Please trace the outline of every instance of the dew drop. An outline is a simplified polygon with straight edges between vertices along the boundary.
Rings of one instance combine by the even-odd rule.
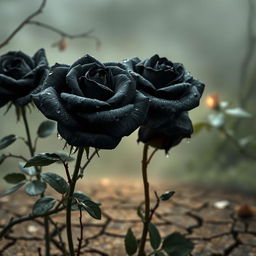
[[[54,73],[50,72],[52,73],[49,73],[49,77],[50,76]]]
[[[197,95],[199,94],[195,93],[192,95],[196,98],[199,96]]]
[[[166,157],[167,158],[171,157],[170,156],[167,152]]]
[[[50,95],[52,94],[49,92],[45,94]]]
[[[57,137],[57,139],[60,140],[63,138],[61,136],[58,132]]]
[[[61,114],[59,113],[61,112],[58,108],[57,113],[57,114]]]

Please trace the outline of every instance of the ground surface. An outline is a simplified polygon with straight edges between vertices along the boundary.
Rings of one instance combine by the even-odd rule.
[[[160,195],[167,189],[177,190],[175,195],[170,201],[162,202],[153,221],[158,227],[162,236],[176,231],[186,235],[196,244],[192,256],[219,256],[223,255],[236,256],[256,256],[256,217],[242,218],[238,216],[237,207],[245,203],[251,206],[256,206],[256,199],[255,195],[209,188],[201,188],[189,186],[176,186],[171,188],[166,186],[154,185],[152,189],[152,202],[154,202],[153,190],[157,190]],[[103,216],[101,221],[94,220],[84,212],[83,218],[84,228],[83,255],[125,256],[123,237],[130,226],[138,238],[141,232],[141,225],[136,213],[136,208],[143,200],[143,192],[139,183],[103,180],[90,186],[82,186],[78,188],[102,203]],[[0,242],[0,255],[7,256],[40,255],[38,247],[43,252],[43,238],[42,219],[30,221],[14,226],[11,231]],[[0,229],[13,217],[28,214],[35,199],[27,196],[21,191],[10,196],[0,199]],[[72,218],[74,225],[74,238],[79,236],[79,214],[75,211]],[[51,251],[52,255],[63,255],[58,248],[58,236],[55,236]],[[54,216],[54,220],[58,222],[60,230],[65,222],[65,216],[63,212]],[[225,208],[221,209],[225,204],[217,202],[227,200]]]

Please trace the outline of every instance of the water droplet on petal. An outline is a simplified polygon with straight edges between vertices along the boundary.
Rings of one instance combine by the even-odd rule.
[[[49,92],[45,94],[50,95],[52,94]]]
[[[57,139],[60,140],[63,138],[61,136],[58,132],[57,137]]]
[[[199,94],[195,93],[192,95],[196,98],[199,96],[197,95]]]
[[[50,72],[49,75],[50,76],[54,73]]]
[[[57,113],[57,114],[61,114],[59,113],[61,112],[58,108]]]

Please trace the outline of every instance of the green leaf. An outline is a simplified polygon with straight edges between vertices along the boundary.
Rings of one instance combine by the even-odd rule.
[[[136,238],[133,233],[131,229],[132,228],[129,228],[126,234],[125,239],[125,248],[128,255],[132,255],[136,253],[137,249],[137,242]]]
[[[59,162],[58,160],[57,163],[68,162],[70,162],[74,160],[75,158],[71,156],[65,152],[57,152],[50,154],[54,157],[58,157],[59,158]]]
[[[22,172],[30,176],[36,176],[36,169],[33,167],[26,167],[28,168],[22,167],[27,163],[23,162],[19,162],[19,167]]]
[[[79,191],[75,191],[73,195],[74,199],[75,197],[74,203],[73,203],[71,208],[73,211],[78,210],[79,210],[79,206],[78,206],[77,202],[82,202],[82,203],[86,201],[91,201],[91,198],[84,193]]]
[[[37,166],[47,166],[51,164],[60,160],[60,159],[56,154],[46,153],[40,153],[36,155],[29,160],[28,161],[25,165],[24,167]]]
[[[35,215],[42,215],[46,213],[51,209],[52,209],[56,201],[57,200],[52,197],[48,196],[46,196],[37,200],[34,205],[32,210],[32,214]]]
[[[0,142],[0,149],[3,149],[7,147],[13,143],[17,140],[17,136],[13,134],[6,136],[1,139]]]
[[[237,117],[244,118],[250,118],[253,116],[250,113],[241,108],[234,108],[230,109],[226,109],[225,112],[226,114]]]
[[[0,158],[0,164],[2,164],[6,158],[4,155],[1,155]]]
[[[21,182],[22,181],[26,179],[26,176],[24,174],[20,173],[11,173],[4,176],[5,181],[12,184],[16,184]]]
[[[200,122],[193,125],[193,135],[194,135],[198,133],[203,129],[206,128],[208,131],[211,127],[208,123],[204,122]]]
[[[161,237],[159,232],[157,228],[153,223],[149,223],[148,227],[150,239],[150,243],[153,249],[155,249],[155,250],[160,246],[161,242]]]
[[[38,137],[43,138],[47,137],[53,134],[56,130],[56,123],[52,121],[48,120],[44,121],[39,125],[37,132]]]
[[[211,114],[208,116],[208,120],[209,124],[213,127],[219,128],[223,126],[225,122],[225,117],[223,113],[218,113],[216,114]]]
[[[96,219],[100,220],[101,218],[101,210],[98,204],[92,201],[86,200],[88,201],[80,202],[79,203],[79,204],[83,209],[87,211],[90,216]]]
[[[26,184],[25,189],[26,193],[29,195],[34,196],[39,195],[43,193],[44,193],[44,192],[46,188],[46,183],[38,180],[34,180]]]
[[[20,188],[26,183],[24,182],[20,183],[19,183],[12,187],[6,190],[0,194],[1,197],[4,196],[8,195],[16,191]]]
[[[192,251],[194,247],[194,244],[190,240],[186,238],[182,235],[178,233],[174,233],[169,235],[164,239],[162,247],[163,250],[170,255],[175,256],[188,256]]]
[[[47,183],[54,189],[58,192],[58,193],[63,194],[69,191],[69,186],[67,182],[66,182],[64,178],[63,178],[57,174],[49,172],[45,173],[42,173],[41,176],[43,180]]]
[[[166,201],[170,199],[175,193],[175,191],[166,191],[165,193],[160,196],[160,198],[162,201]]]

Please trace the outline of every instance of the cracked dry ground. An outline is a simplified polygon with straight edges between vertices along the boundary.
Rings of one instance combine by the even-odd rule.
[[[155,199],[153,195],[154,189],[160,194],[167,190],[176,190],[176,193],[170,201],[162,202],[153,220],[163,236],[175,231],[182,233],[191,239],[196,244],[191,256],[256,256],[256,216],[243,219],[237,216],[236,207],[242,204],[255,205],[255,195],[223,190],[177,185],[173,187],[156,185],[151,187],[152,206]],[[91,196],[93,199],[102,202],[103,220],[94,220],[85,213],[83,214],[84,232],[84,239],[82,247],[82,255],[122,256],[126,255],[124,251],[124,236],[128,228],[131,226],[136,236],[140,237],[142,226],[136,214],[136,208],[143,200],[143,192],[141,184],[108,180],[108,182],[100,182],[84,186],[80,185],[79,189]],[[41,248],[43,254],[43,227],[42,219],[16,225],[12,229],[0,243],[0,255],[6,256],[13,255],[38,255],[38,248]],[[28,214],[33,204],[33,198],[27,196],[22,192],[0,199],[0,227],[7,223],[10,218]],[[57,234],[52,234],[52,244],[51,255],[61,255]],[[72,213],[74,237],[79,237],[79,216],[77,211]],[[63,229],[65,221],[64,212],[54,215],[54,220],[59,223],[59,228]],[[226,200],[230,203],[226,208],[222,209],[217,208],[215,202]]]

